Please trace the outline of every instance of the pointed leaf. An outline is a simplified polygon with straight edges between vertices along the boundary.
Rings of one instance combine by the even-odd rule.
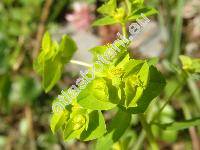
[[[182,68],[187,71],[191,73],[200,73],[200,59],[196,58],[191,58],[187,56],[182,55],[180,56],[179,57],[179,58],[182,64]]]
[[[80,139],[86,141],[96,139],[102,136],[103,136],[103,135],[106,131],[106,127],[103,115],[102,115],[101,111],[91,111],[93,112],[89,113],[89,120],[88,129],[83,131],[80,137]]]
[[[47,60],[44,63],[43,79],[43,88],[44,88],[46,93],[50,91],[57,82],[60,79],[63,67],[63,65],[58,61],[54,61],[51,59]]]
[[[50,126],[53,133],[54,133],[60,128],[61,128],[65,121],[69,116],[68,112],[65,110],[63,111],[58,113],[54,113],[52,116]]]
[[[46,52],[50,51],[51,47],[51,38],[49,32],[46,32],[43,37],[42,42],[42,50],[46,51]]]
[[[99,13],[108,15],[112,14],[115,10],[117,6],[117,4],[116,0],[110,0],[103,5],[96,10],[99,12]]]
[[[107,16],[102,18],[96,20],[96,21],[93,22],[92,26],[99,26],[110,25],[118,23],[119,22],[112,17],[108,16]]]
[[[62,40],[59,46],[59,54],[61,58],[62,63],[66,64],[67,63],[69,62],[75,52],[76,52],[77,48],[76,44],[73,39],[66,35],[64,36],[63,36]]]
[[[89,83],[85,89],[81,91],[77,98],[77,101],[82,107],[93,110],[106,110],[114,108],[117,105],[112,103],[111,104],[112,100],[109,99],[109,92],[108,88],[107,83],[103,78],[96,78]]]
[[[137,19],[142,19],[144,18],[140,15],[143,14],[146,16],[150,16],[154,14],[158,13],[156,9],[149,7],[142,7],[144,8],[140,8],[136,10],[134,10],[128,18],[129,21],[135,21]]]
[[[161,73],[153,66],[151,66],[149,70],[149,81],[146,88],[143,92],[142,96],[140,98],[137,102],[137,107],[134,107],[126,109],[120,105],[118,106],[121,108],[125,111],[127,110],[129,112],[134,114],[141,113],[145,112],[145,111],[152,100],[159,95],[164,88],[166,84],[165,80]]]
[[[181,121],[179,122],[175,122],[164,124],[158,124],[156,123],[154,124],[165,130],[181,130],[194,126],[199,126],[200,124],[200,117],[196,118],[195,118],[188,120]]]
[[[108,133],[104,136],[102,138],[98,139],[95,150],[110,150],[111,147],[114,143],[120,139],[120,138],[124,133],[129,126],[131,119],[131,114],[124,112],[119,110],[113,119],[111,123],[108,128]]]

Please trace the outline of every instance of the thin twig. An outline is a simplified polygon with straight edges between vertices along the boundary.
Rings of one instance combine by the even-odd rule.
[[[26,105],[25,108],[25,116],[27,120],[28,124],[29,132],[28,131],[30,143],[30,149],[32,150],[36,150],[35,137],[34,129],[33,122],[33,117],[31,107],[28,105]]]
[[[194,101],[195,102],[199,112],[200,112],[200,97],[199,90],[196,84],[192,79],[188,79],[188,82],[187,83],[189,88]]]
[[[199,150],[200,148],[200,140],[197,134],[196,129],[195,127],[190,127],[189,129],[189,133],[192,141],[192,145],[194,150]],[[183,112],[186,120],[187,119],[191,119],[192,117],[192,116],[189,109],[187,105],[184,101],[181,101]]]
[[[33,59],[36,58],[36,57],[38,54],[40,48],[42,37],[44,33],[45,29],[45,24],[48,18],[50,9],[51,6],[53,1],[51,0],[46,0],[43,8],[42,13],[40,20],[40,21],[37,32],[36,36],[36,40],[34,44],[33,53]]]
[[[180,72],[182,73],[178,75],[183,77],[181,81],[176,87],[169,97],[167,99],[163,105],[153,117],[151,121],[152,124],[155,120],[156,119],[157,119],[163,110],[172,99],[177,92],[186,84],[187,80],[187,75],[186,77],[184,72]]]
[[[143,114],[139,114],[139,118],[143,128],[145,130],[146,134],[146,136],[152,149],[153,150],[159,150],[159,147],[153,134],[151,128],[150,124],[148,124],[146,120],[146,116]]]
[[[143,142],[146,136],[146,134],[144,130],[145,129],[143,129],[140,134],[135,144],[134,145],[133,149],[131,150],[140,150],[143,144]]]
[[[165,102],[163,105],[158,111],[155,115],[154,117],[153,115],[153,118],[151,122],[151,123],[155,121],[155,118],[156,120],[166,106],[171,100],[177,92],[181,87],[181,84],[179,84],[172,93],[169,97]]]

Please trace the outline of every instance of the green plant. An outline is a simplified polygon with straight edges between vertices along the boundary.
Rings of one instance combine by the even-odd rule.
[[[164,88],[166,83],[165,79],[155,66],[157,62],[155,58],[144,60],[133,59],[128,52],[128,43],[125,47],[118,45],[120,50],[114,58],[109,60],[109,63],[105,64],[101,70],[95,70],[95,79],[88,83],[85,88],[82,89],[76,98],[60,112],[54,112],[51,119],[51,128],[54,133],[60,129],[63,134],[64,140],[77,139],[84,141],[97,139],[96,149],[110,149],[113,144],[118,141],[129,127],[131,123],[132,114],[137,114],[142,126],[146,133],[147,138],[152,149],[159,149],[156,139],[156,133],[152,131],[154,127],[157,130],[179,130],[200,124],[200,118],[195,118],[179,122],[175,122],[171,117],[161,117],[166,119],[170,118],[171,123],[159,121],[159,118],[171,99],[184,84],[191,74],[199,73],[199,60],[194,60],[184,56],[180,56],[183,67],[181,68],[172,66],[172,70],[180,77],[180,83],[169,95],[167,99],[161,107],[156,112],[150,120],[148,118],[147,109],[153,99],[157,97],[161,93]],[[59,46],[56,42],[52,42],[48,33],[46,33],[43,39],[42,50],[35,63],[35,69],[43,78],[43,86],[47,93],[60,78],[64,64],[68,63],[76,49],[75,44],[72,39],[67,36],[64,37]],[[143,0],[126,0],[119,3],[115,0],[110,0],[98,9],[98,10],[104,17],[94,22],[93,25],[97,26],[102,25],[106,25],[120,23],[122,27],[123,35],[127,37],[126,25],[131,21],[135,21],[140,15],[142,13],[148,16],[157,12],[155,9],[144,6]],[[115,110],[116,113],[110,124],[107,127],[101,110]],[[99,46],[92,49],[94,64],[97,60],[99,55],[103,55],[108,47],[106,46]],[[60,100],[57,99],[53,102],[55,103]],[[56,69],[52,72],[52,67]],[[90,66],[88,70],[93,70]]]
[[[41,75],[43,79],[42,82],[43,87],[45,90],[45,92],[49,92],[52,88],[57,82],[60,79],[64,64],[68,63],[69,61],[72,57],[77,48],[75,43],[70,37],[66,36],[63,37],[61,42],[59,45],[56,41],[52,42],[51,38],[48,32],[44,35],[42,42],[42,50],[40,54],[34,63],[34,68],[37,72],[37,73]]]

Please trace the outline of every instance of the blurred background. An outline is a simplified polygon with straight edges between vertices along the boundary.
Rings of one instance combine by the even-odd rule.
[[[41,78],[33,71],[33,62],[40,51],[41,41],[44,32],[48,30],[55,40],[60,40],[63,34],[68,34],[77,42],[78,50],[75,54],[73,59],[84,61],[88,63],[92,62],[91,54],[87,51],[95,46],[110,43],[116,39],[116,33],[120,31],[120,27],[116,25],[92,28],[91,24],[100,15],[96,12],[96,8],[103,4],[107,0],[13,0],[0,0],[0,150],[24,150],[28,149],[33,150],[39,149],[43,150],[63,150],[67,149],[72,150],[81,150],[92,149],[94,142],[82,142],[76,141],[64,142],[59,133],[54,135],[52,133],[49,126],[49,121],[51,114],[51,107],[53,99],[59,94],[61,90],[73,84],[78,76],[80,70],[80,66],[70,64],[66,65],[61,79],[53,89],[46,95],[41,86]],[[149,0],[144,2],[156,8],[160,13],[150,18],[151,22],[144,29],[131,44],[130,49],[134,58],[140,58],[159,57],[160,61],[158,68],[164,73],[167,78],[168,83],[163,95],[169,95],[170,92],[177,83],[177,77],[174,73],[170,71],[169,63],[178,64],[178,55],[182,54],[198,58],[200,57],[200,0]],[[186,113],[192,116],[200,117],[200,82],[191,81],[183,88],[181,93],[177,93],[170,105],[165,108],[162,115],[162,121],[166,123],[175,120],[180,120],[184,118]],[[193,127],[188,130],[183,130],[179,132],[161,132],[155,128],[155,134],[162,149],[186,150],[193,149],[195,144],[199,145],[200,127]],[[136,116],[133,115],[133,119],[130,127],[120,141],[113,145],[113,149],[120,150],[134,149],[135,143],[140,136],[141,127]],[[139,147],[146,150],[146,140],[143,138],[144,143]],[[108,121],[112,114],[108,112],[105,115]],[[160,104],[162,104],[163,96],[158,99]],[[155,105],[150,107],[156,111]],[[179,101],[184,101],[184,104]]]

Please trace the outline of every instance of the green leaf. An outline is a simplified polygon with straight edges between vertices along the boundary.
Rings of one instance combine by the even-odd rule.
[[[130,0],[134,6],[134,4],[136,4],[141,6],[142,4],[143,6],[144,0]]]
[[[47,52],[51,50],[51,42],[52,44],[51,39],[49,32],[46,32],[43,37],[42,42],[42,50],[46,51]]]
[[[81,134],[85,127],[84,126],[78,129],[76,128],[76,124],[74,123],[72,118],[70,119],[69,120],[65,126],[63,132],[63,137],[65,141],[71,140],[77,138],[79,138]]]
[[[120,23],[112,17],[111,16],[107,16],[102,18],[96,20],[96,21],[93,22],[92,26],[99,26],[110,25],[118,23]]]
[[[124,89],[126,98],[125,101],[125,107],[129,107],[131,102],[132,102],[132,104],[131,106],[134,107],[138,106],[137,105],[137,103],[133,101],[133,103],[132,101],[133,99],[136,95],[137,88],[135,86],[131,86],[133,85],[128,81],[126,82],[125,83],[125,88]]]
[[[98,139],[95,150],[110,150],[111,146],[117,141],[120,139],[120,138],[124,133],[129,126],[131,119],[131,114],[118,110],[117,114],[116,114],[108,128],[108,133],[104,136],[99,139]]]
[[[72,109],[72,111],[70,115],[70,119],[66,122],[64,127],[63,130],[63,136],[65,141],[67,141],[73,139],[80,139],[80,136],[83,131],[88,128],[88,123],[89,119],[87,110],[79,107],[78,106],[74,106]]]
[[[185,68],[187,70],[188,68],[189,70],[192,64],[192,59],[190,57],[182,55],[180,55],[179,58],[182,64],[184,70]]]
[[[193,67],[195,71],[195,73],[200,73],[200,59],[194,59],[193,62]]]
[[[167,142],[171,142],[171,143],[176,141],[178,137],[178,131],[170,130],[163,130],[157,126],[153,124],[152,125],[151,127],[154,137],[160,140]]]
[[[33,65],[33,69],[40,75],[42,75],[43,71],[44,62],[45,56],[45,52],[44,54],[43,50],[34,62]]]
[[[62,40],[59,46],[59,54],[61,58],[62,63],[66,64],[67,63],[69,62],[75,52],[76,52],[77,48],[76,44],[69,36],[65,35],[66,36],[63,36]]]
[[[180,54],[179,58],[182,64],[182,68],[187,71],[191,73],[200,73],[200,59],[191,58],[187,56],[181,55]]]
[[[149,66],[153,65],[154,66],[159,62],[159,58],[158,57],[155,57],[148,59],[148,61],[147,61]]]
[[[65,121],[69,116],[68,112],[65,110],[63,111],[58,113],[54,113],[52,116],[50,126],[53,133],[54,133],[60,128],[61,128]]]
[[[110,0],[103,5],[97,9],[98,12],[102,14],[108,15],[112,14],[115,10],[117,6],[117,4],[116,0]]]
[[[50,91],[60,78],[62,73],[63,66],[62,63],[58,62],[60,61],[55,61],[51,59],[47,60],[44,63],[43,78],[42,83],[46,93]]]
[[[119,140],[112,145],[112,149],[115,150],[129,150],[133,149],[133,146],[137,140],[137,132],[130,128],[128,128],[121,138],[119,139],[121,140]]]
[[[149,71],[149,81],[147,85],[147,86],[143,92],[142,96],[140,98],[137,102],[137,107],[134,107],[126,109],[126,108],[121,105],[118,106],[121,108],[123,109],[121,110],[127,111],[134,114],[141,113],[145,112],[145,111],[152,100],[159,95],[164,88],[166,84],[165,80],[161,73],[157,71],[157,70],[154,66],[150,66]]]
[[[109,97],[109,90],[107,82],[102,78],[96,78],[89,83],[85,89],[81,91],[77,98],[77,101],[82,107],[93,110],[106,110],[114,108],[117,105],[111,102],[115,101],[110,98],[112,97]]]
[[[118,66],[123,66],[125,69],[126,67],[124,77],[125,78],[131,74],[133,74],[139,72],[139,71],[143,65],[145,63],[143,62],[145,61],[141,60],[130,59],[128,56],[125,61],[125,58],[124,60],[120,62]],[[123,62],[124,61],[126,62]]]
[[[124,79],[125,81],[125,97],[126,95],[125,103],[125,107],[137,107],[137,102],[140,98],[142,96],[143,92],[146,87],[148,82],[149,72],[149,66],[146,61],[141,67],[140,69],[136,71],[134,67],[130,72],[132,72],[129,76]]]
[[[93,61],[96,61],[98,59],[97,56],[98,55],[103,55],[106,50],[108,49],[107,46],[97,46],[89,50],[93,55]]]
[[[131,13],[132,9],[132,2],[129,0],[127,0],[126,3],[128,10],[128,17]]]
[[[103,115],[102,115],[101,111],[91,111],[93,112],[89,113],[89,122],[87,130],[84,130],[81,134],[80,139],[86,141],[95,139],[100,137],[103,136],[103,135],[106,131],[106,127]]]
[[[77,47],[74,41],[68,36],[63,36],[61,43],[59,45],[56,41],[52,42],[51,39],[51,38],[48,32],[46,32],[43,38],[42,43],[42,51],[34,62],[33,67],[36,72],[40,75],[41,75],[43,79],[42,82],[43,87],[45,90],[45,92],[49,92],[55,85],[60,78],[61,76],[64,65],[69,62],[72,57],[74,53],[77,49]]]
[[[179,122],[175,122],[164,124],[153,123],[164,130],[181,130],[186,129],[193,126],[199,126],[200,124],[200,117],[196,118],[195,118],[188,120],[181,121]]]
[[[160,139],[167,142],[174,142],[176,141],[178,136],[178,132],[177,131],[167,130],[163,130],[157,126],[153,124],[151,125],[153,126],[151,126],[153,134],[155,138]],[[164,124],[173,122],[175,120],[175,116],[176,112],[175,111],[171,105],[166,105],[162,112],[159,115],[155,121],[156,123],[157,121],[161,124],[165,123]],[[147,115],[148,113],[150,117],[151,115],[150,111],[151,112],[155,112],[158,111],[160,107],[154,107],[152,104],[150,109],[148,109]],[[161,106],[165,103],[160,101],[158,102],[160,103],[155,103],[159,106]]]
[[[141,17],[142,12],[145,16],[150,16],[154,14],[158,13],[156,9],[149,7],[142,7],[144,8],[140,8],[138,9],[133,11],[130,15],[129,17],[128,15],[128,20],[131,21],[135,21],[137,19],[143,19],[142,15]]]

